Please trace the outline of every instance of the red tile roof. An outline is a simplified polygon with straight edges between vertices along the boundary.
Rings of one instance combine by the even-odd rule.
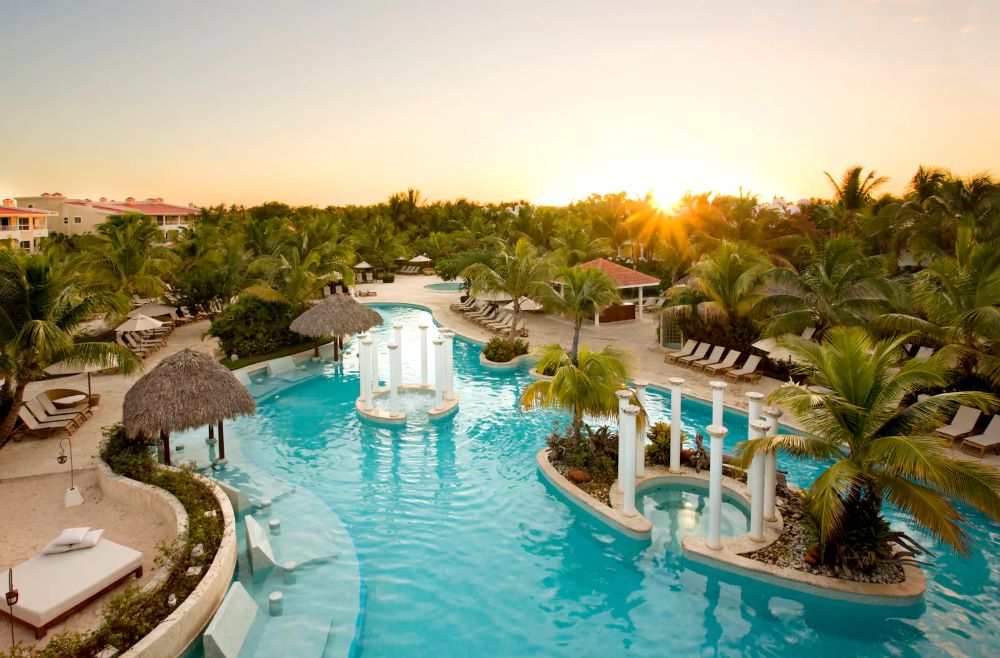
[[[576,266],[585,269],[598,269],[608,275],[618,288],[646,286],[660,283],[660,279],[613,262],[603,258],[599,258]]]
[[[83,201],[76,200],[66,202],[71,205],[85,206],[89,205],[96,209],[120,214],[135,213],[146,215],[200,215],[201,209],[156,202],[136,202],[132,203],[110,202],[103,203],[97,202],[89,204]]]
[[[57,213],[41,209],[16,207],[12,206],[0,205],[0,215],[5,216],[28,217],[53,216],[57,214]]]

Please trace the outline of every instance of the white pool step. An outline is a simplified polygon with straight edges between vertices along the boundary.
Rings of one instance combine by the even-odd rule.
[[[262,623],[262,612],[243,585],[237,582],[231,586],[223,601],[204,633],[203,642],[205,658],[240,658],[245,648],[249,649],[248,640],[255,625]]]

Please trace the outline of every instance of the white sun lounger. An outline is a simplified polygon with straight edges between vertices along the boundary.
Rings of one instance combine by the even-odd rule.
[[[716,372],[728,370],[733,367],[738,359],[741,355],[741,352],[734,350],[730,350],[730,351],[723,360],[718,363],[709,364],[702,370],[708,372]]]
[[[14,567],[13,572],[14,585],[19,591],[19,601],[11,610],[15,619],[34,630],[36,638],[44,637],[48,627],[72,615],[96,597],[113,588],[134,573],[137,578],[143,576],[142,553],[103,538],[91,548],[50,555],[40,554]],[[2,606],[1,610],[6,616],[8,607]]]
[[[700,360],[704,358],[708,351],[713,346],[709,343],[703,341],[692,354],[675,359],[677,363],[686,364],[692,363]]]
[[[286,356],[271,360],[267,362],[267,371],[269,376],[289,381],[299,381],[308,377],[306,373],[302,372],[290,356]]]
[[[717,363],[722,357],[726,348],[723,346],[715,346],[707,358],[691,363],[690,366],[693,369],[703,369],[705,366]]]
[[[732,378],[734,382],[743,379],[754,382],[760,379],[761,374],[756,371],[761,359],[760,355],[750,355],[744,365],[739,369],[729,371],[726,375],[727,379]]]
[[[950,423],[936,430],[937,433],[949,439],[953,442],[957,439],[969,434],[974,430],[975,425],[979,418],[981,412],[979,410],[962,405],[958,410]]]
[[[928,358],[934,353],[935,349],[931,347],[925,346],[919,348],[917,352],[913,358]]]
[[[245,371],[238,370],[233,373],[237,380],[247,388],[253,396],[258,397],[273,392],[277,387],[273,385],[265,384],[261,384],[253,381]]]
[[[683,346],[679,350],[674,350],[665,354],[665,361],[672,361],[683,356],[689,355],[698,345],[698,341],[694,340],[687,340]]]
[[[979,457],[982,458],[985,454],[986,450],[991,449],[996,451],[1000,451],[1000,415],[994,415],[986,429],[982,434],[965,438],[960,445],[960,449],[964,451],[968,447],[979,450]]]

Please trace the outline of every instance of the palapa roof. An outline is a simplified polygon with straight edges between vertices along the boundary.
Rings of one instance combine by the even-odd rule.
[[[336,293],[327,297],[297,317],[290,325],[291,330],[302,335],[317,338],[331,336],[351,335],[362,333],[374,326],[382,324],[383,320],[380,314],[357,301],[350,295]]]
[[[151,371],[139,379],[126,394],[123,403],[123,421],[126,432],[131,436],[157,437],[161,431],[170,433],[203,426],[255,412],[255,402],[249,392],[229,370],[208,355],[189,349],[185,349],[164,359]]]

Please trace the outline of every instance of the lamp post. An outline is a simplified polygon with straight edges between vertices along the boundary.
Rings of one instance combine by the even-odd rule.
[[[68,460],[70,464],[71,487],[66,490],[64,497],[64,506],[69,507],[81,505],[84,501],[82,495],[75,486],[75,468],[72,449],[72,441],[68,436],[59,441],[60,454],[57,458],[58,463],[63,464],[67,462],[66,447],[68,445]]]

